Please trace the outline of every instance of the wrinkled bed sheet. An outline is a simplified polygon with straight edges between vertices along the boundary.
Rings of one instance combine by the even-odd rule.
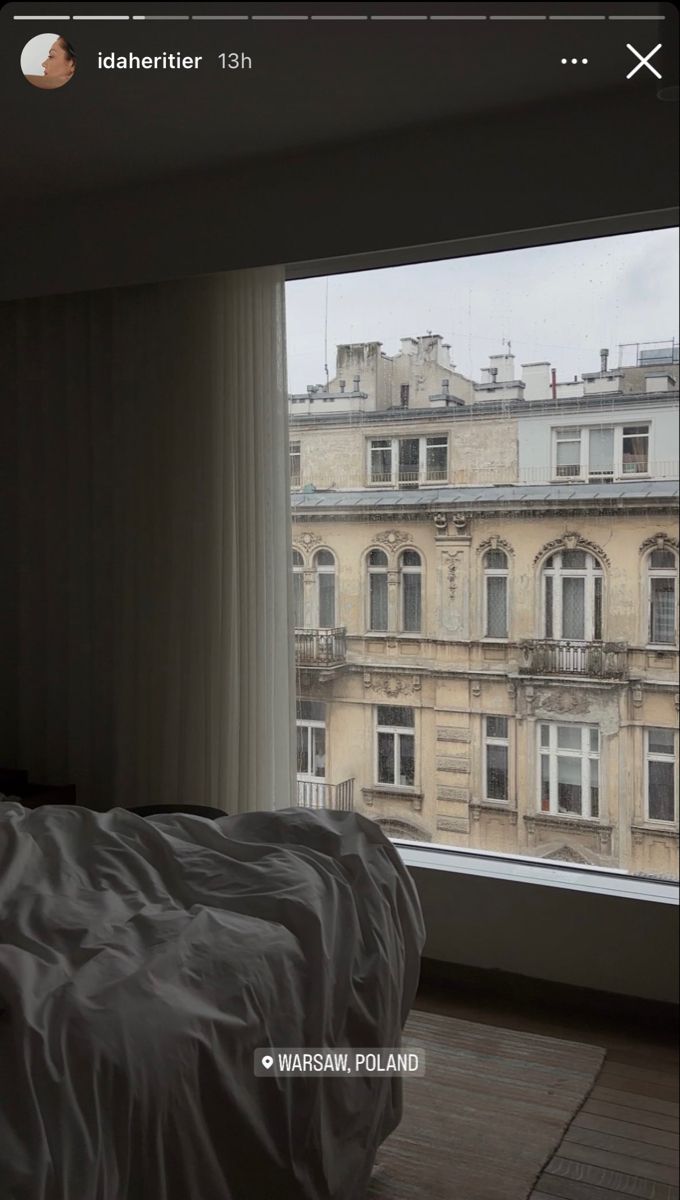
[[[104,814],[74,807],[46,806],[32,811],[11,800],[0,805],[0,1197],[8,1200],[359,1200],[370,1177],[376,1150],[401,1118],[402,1082],[395,1078],[256,1079],[252,1051],[260,1046],[397,1046],[417,985],[424,931],[416,890],[395,849],[374,823],[356,814],[296,809],[224,817],[215,822],[191,816],[167,815],[144,819],[120,808]]]

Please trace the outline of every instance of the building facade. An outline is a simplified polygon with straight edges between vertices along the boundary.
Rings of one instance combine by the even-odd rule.
[[[608,866],[666,878],[678,875],[678,686],[677,387],[674,362],[622,368],[612,391],[605,361],[600,372],[581,378],[582,392],[559,397],[550,364],[524,364],[533,396],[488,394],[487,386],[508,388],[513,379],[488,376],[452,401],[442,378],[432,395],[403,393],[404,373],[392,371],[393,393],[356,383],[364,410],[291,406],[290,428],[298,717],[298,799],[303,804],[353,805],[396,837]],[[515,374],[508,352],[501,375]],[[403,339],[416,349],[426,339]]]

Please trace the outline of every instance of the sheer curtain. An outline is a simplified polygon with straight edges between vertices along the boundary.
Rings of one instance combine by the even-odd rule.
[[[0,351],[2,355],[2,558],[0,766],[26,768],[35,781],[76,783],[79,802],[100,808],[151,802],[213,804],[232,812],[290,805],[295,771],[292,595],[286,417],[284,280],[282,268],[265,268],[160,284],[8,303],[0,306]]]

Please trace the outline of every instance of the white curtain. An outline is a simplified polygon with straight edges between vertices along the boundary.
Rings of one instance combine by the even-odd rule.
[[[2,469],[0,507],[5,523],[0,556],[0,767],[24,767],[37,782],[75,782],[79,802],[98,808],[146,803],[213,804],[231,812],[291,805],[295,772],[293,659],[283,270],[266,268],[153,285],[14,302],[0,306]]]

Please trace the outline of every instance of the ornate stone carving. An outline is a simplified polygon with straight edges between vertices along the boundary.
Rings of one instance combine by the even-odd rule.
[[[672,549],[677,552],[680,548],[680,544],[677,538],[670,536],[663,532],[660,532],[649,537],[643,541],[640,547],[641,555],[650,550],[659,549],[659,550]]]
[[[546,860],[552,860],[566,862],[572,862],[582,864],[586,864],[589,860],[582,854],[571,847],[565,845],[561,848],[551,852],[543,856]]]
[[[458,561],[463,553],[462,549],[455,551],[444,551],[442,554],[442,559],[446,568],[449,594],[452,599],[455,595],[457,582],[457,573]]]
[[[466,533],[469,520],[469,515],[464,513],[455,513],[451,519],[457,534],[461,535]]]
[[[602,548],[597,544],[583,537],[578,532],[568,531],[559,537],[545,544],[534,558],[534,565],[551,553],[561,550],[574,550],[579,549],[592,553],[602,561],[608,568],[611,564],[608,557]]]
[[[532,701],[536,708],[548,713],[566,714],[571,713],[577,714],[586,713],[590,710],[590,699],[586,694],[580,691],[565,690],[538,692]]]
[[[471,692],[472,696],[478,698],[481,694],[481,683],[476,681],[472,683]]]
[[[436,512],[433,516],[433,521],[436,529],[439,534],[447,533],[448,528],[448,518],[446,514],[442,512]]]
[[[636,683],[632,685],[631,693],[632,695],[632,702],[634,707],[639,708],[643,705],[643,691],[641,683]]]
[[[391,529],[376,535],[372,540],[386,547],[390,552],[394,552],[404,545],[412,541],[411,535],[399,530]]]
[[[363,678],[364,687],[368,690],[377,693],[382,693],[389,698],[395,698],[402,695],[410,695],[421,691],[421,678],[417,675],[374,675],[369,672],[365,672]]]
[[[321,544],[322,540],[320,536],[309,532],[304,532],[294,534],[293,549],[301,549],[308,553],[315,547]]]
[[[489,550],[502,550],[508,554],[514,556],[514,550],[511,544],[501,536],[495,534],[488,537],[477,546],[477,555],[481,554]]]

